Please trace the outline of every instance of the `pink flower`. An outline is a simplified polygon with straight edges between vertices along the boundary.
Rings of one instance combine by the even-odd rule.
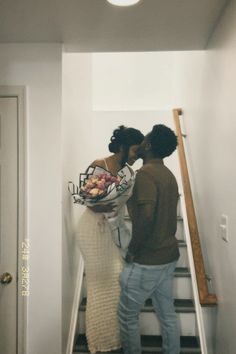
[[[118,185],[120,181],[120,177],[116,177],[110,174],[106,173],[102,173],[98,175],[93,175],[89,177],[89,179],[85,182],[83,186],[81,186],[81,194],[86,196],[87,197],[95,198],[102,195],[106,194],[108,188],[111,184],[115,183],[115,185]]]

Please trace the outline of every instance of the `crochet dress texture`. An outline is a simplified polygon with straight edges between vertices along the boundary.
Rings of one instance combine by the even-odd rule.
[[[79,220],[77,231],[77,241],[85,262],[85,267],[87,287],[86,324],[86,336],[90,352],[95,353],[100,351],[107,352],[121,347],[117,312],[120,293],[119,276],[122,270],[123,265],[121,256],[119,251],[112,239],[110,229],[103,214],[93,212],[87,207]],[[108,170],[106,160],[105,162],[106,169]]]

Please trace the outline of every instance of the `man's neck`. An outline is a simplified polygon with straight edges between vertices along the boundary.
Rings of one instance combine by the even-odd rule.
[[[148,163],[152,163],[156,164],[154,163],[159,162],[163,163],[163,159],[156,157],[155,157],[152,155],[148,155],[144,157],[143,160],[143,165],[147,164]]]

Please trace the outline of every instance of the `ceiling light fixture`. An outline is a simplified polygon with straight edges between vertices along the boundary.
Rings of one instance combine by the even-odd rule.
[[[129,6],[137,4],[140,0],[107,0],[110,4],[118,6]]]

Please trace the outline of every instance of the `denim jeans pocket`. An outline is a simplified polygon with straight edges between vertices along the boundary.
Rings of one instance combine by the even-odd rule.
[[[145,291],[149,293],[150,292],[155,288],[155,280],[153,276],[152,272],[149,271],[145,269],[142,269],[140,280],[140,288]]]

